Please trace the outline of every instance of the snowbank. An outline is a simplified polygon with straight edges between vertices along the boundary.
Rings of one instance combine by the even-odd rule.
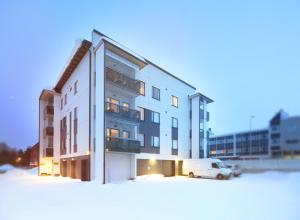
[[[0,172],[3,171],[4,172],[14,169],[14,166],[13,166],[9,164],[3,164],[5,165],[1,165],[0,168]]]

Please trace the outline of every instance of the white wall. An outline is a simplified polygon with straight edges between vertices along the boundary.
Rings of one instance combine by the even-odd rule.
[[[186,158],[189,156],[189,147],[190,143],[189,134],[190,127],[189,112],[190,109],[188,95],[194,94],[195,90],[178,80],[155,67],[150,64],[135,74],[136,78],[144,82],[145,82],[145,96],[140,96],[136,98],[136,107],[143,107],[160,113],[160,155],[171,155],[172,146],[171,133],[172,117],[178,118],[178,156]],[[156,87],[160,89],[160,101],[156,100],[152,98],[152,86]],[[179,100],[179,109],[171,105],[171,99],[172,95],[177,96]]]
[[[61,93],[61,98],[65,99],[65,94],[67,94],[67,104],[63,106],[63,110],[60,110],[60,104],[56,106],[56,110],[60,111],[60,120],[66,117],[67,119],[67,139],[66,141],[67,151],[66,155],[62,155],[61,158],[68,157],[73,157],[88,154],[89,146],[89,53],[86,54],[81,61],[70,77],[62,88]],[[74,130],[74,108],[77,107],[78,128],[77,137],[77,150],[76,154],[73,150],[74,140],[73,128]],[[72,113],[72,132],[70,135],[70,131],[69,116],[71,111]],[[74,95],[74,87],[75,81],[78,81],[78,93]],[[70,151],[69,138],[71,134],[71,154]],[[58,139],[60,137],[56,136],[55,139]],[[70,91],[71,87],[73,89]]]

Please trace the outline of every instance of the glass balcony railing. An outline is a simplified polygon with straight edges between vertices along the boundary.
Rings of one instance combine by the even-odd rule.
[[[114,70],[107,67],[106,66],[105,71],[106,79],[119,86],[128,90],[129,90],[137,95],[141,94],[140,93],[141,82],[140,81],[129,77]]]
[[[125,152],[134,153],[140,153],[140,141],[136,140],[122,138],[116,137],[107,137],[106,140],[106,149],[109,151]]]
[[[129,108],[125,106],[121,106],[113,103],[107,102],[106,105],[106,112],[114,116],[119,118],[136,122],[139,122],[140,118],[140,112],[136,110],[132,109]]]

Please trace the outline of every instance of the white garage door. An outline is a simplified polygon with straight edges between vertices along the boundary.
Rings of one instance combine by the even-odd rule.
[[[131,156],[130,154],[116,153],[106,153],[106,178],[107,182],[113,182],[122,181],[130,179],[131,169]]]

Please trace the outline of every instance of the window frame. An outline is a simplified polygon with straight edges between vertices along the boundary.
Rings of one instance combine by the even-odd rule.
[[[140,85],[139,92],[140,95],[145,96],[145,82],[144,81],[140,81]],[[143,93],[141,93],[141,89],[143,88]],[[143,85],[143,86],[142,87],[142,85]]]
[[[74,94],[75,96],[78,92],[78,81],[77,79],[74,83]]]
[[[177,128],[178,130],[178,118],[172,117],[172,128]],[[174,127],[174,125],[173,121],[176,121],[176,127]]]
[[[141,107],[138,107],[138,109],[140,113],[140,121],[145,121],[145,108]],[[141,116],[143,115],[143,117]],[[141,110],[142,110],[142,111],[141,112]],[[142,113],[143,111],[143,114]]]
[[[152,86],[152,98],[156,100],[160,101],[160,89],[154,86]],[[154,96],[154,92],[155,90],[158,91],[158,98]]]
[[[178,139],[172,139],[172,149],[173,149],[177,150],[178,148]],[[176,141],[176,146],[174,148],[174,141]]]
[[[179,98],[176,96],[172,95],[171,98],[171,103],[173,107],[179,108]],[[174,100],[175,97],[176,103],[178,105],[175,105]]]
[[[153,123],[160,124],[160,113],[159,112],[151,111],[151,122]],[[154,116],[156,113],[158,116],[158,122],[154,121],[155,117]]]
[[[160,137],[158,136],[151,136],[151,147],[156,148],[160,148]],[[158,145],[156,146],[154,145],[155,141],[154,140],[156,137],[158,141]]]

